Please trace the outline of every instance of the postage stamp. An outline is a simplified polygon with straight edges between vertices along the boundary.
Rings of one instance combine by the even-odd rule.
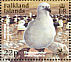
[[[0,21],[0,39],[1,37],[0,42],[0,58],[1,62],[70,62],[71,57],[71,53],[69,52],[71,52],[70,47],[71,47],[70,43],[71,33],[70,35],[71,31],[70,30],[71,26],[70,28],[71,22],[70,24],[71,17],[70,19],[71,15],[70,16],[71,9],[70,11],[71,2],[68,0],[1,0],[0,5],[0,7],[1,11],[0,9],[1,14]]]

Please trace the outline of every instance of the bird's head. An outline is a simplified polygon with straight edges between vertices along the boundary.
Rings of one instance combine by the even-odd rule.
[[[42,3],[40,3],[38,7],[38,11],[44,11],[51,12],[50,7],[50,5],[48,3],[44,2]]]

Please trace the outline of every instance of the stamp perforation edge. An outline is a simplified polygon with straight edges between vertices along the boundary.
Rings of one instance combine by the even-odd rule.
[[[1,59],[1,38],[2,40],[1,35],[2,37],[1,33],[1,29],[2,31],[1,26],[1,0],[0,2],[0,61]]]
[[[68,0],[1,0],[4,1],[70,1]]]
[[[37,60],[35,61],[40,60],[38,61],[42,60],[43,62],[43,60],[47,61],[45,60],[50,61],[66,61],[64,60],[68,61],[71,60],[71,59],[40,59],[34,58],[36,59],[4,59],[2,60],[7,60],[18,61],[28,61],[26,60],[31,61]]]

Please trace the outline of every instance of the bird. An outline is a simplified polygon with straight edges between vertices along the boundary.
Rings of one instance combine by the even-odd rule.
[[[50,12],[51,14],[51,9],[49,4],[45,2],[43,2],[39,4],[37,10],[37,16],[35,20],[29,22],[27,29],[25,31],[24,35],[24,39],[26,43],[30,48],[34,48],[38,50],[42,49],[43,51],[43,48],[47,48],[55,53],[61,54],[62,53],[63,54],[62,57],[65,53],[67,55],[68,54],[68,50],[66,45],[64,44],[59,43],[54,41],[54,40],[56,33],[52,18],[51,19]]]

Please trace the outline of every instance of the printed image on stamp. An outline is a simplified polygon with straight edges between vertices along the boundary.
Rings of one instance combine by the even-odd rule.
[[[64,1],[60,0],[52,1],[53,0],[49,1],[48,0],[42,1],[33,1],[29,0],[28,2],[28,0],[24,1],[22,0],[16,1],[12,1],[2,0],[1,3],[1,25],[2,33],[1,50],[1,61],[4,62],[48,62],[46,61],[51,62],[55,61],[58,62],[65,62],[63,61],[69,62],[68,58],[69,59],[70,59],[69,52],[70,54],[69,49],[69,34],[70,36],[69,31],[70,31],[69,28],[70,28],[69,26],[70,22],[69,17],[69,1],[67,0],[62,0]]]

